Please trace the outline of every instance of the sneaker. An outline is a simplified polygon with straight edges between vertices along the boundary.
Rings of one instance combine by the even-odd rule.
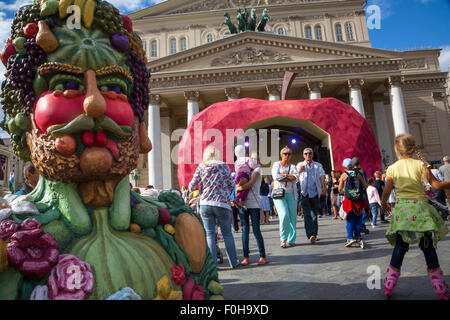
[[[371,225],[373,229],[378,228],[378,226],[376,225],[372,225],[374,224]]]
[[[312,245],[313,244],[316,242],[316,237],[315,236],[311,236],[309,239]]]
[[[355,242],[356,244],[356,240],[354,239],[347,239],[345,246],[345,247],[349,247],[353,245]]]

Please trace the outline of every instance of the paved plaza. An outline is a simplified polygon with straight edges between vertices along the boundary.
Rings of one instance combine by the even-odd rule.
[[[375,230],[369,226],[370,234],[364,236],[366,248],[353,247],[349,248],[344,247],[346,236],[345,222],[326,216],[319,219],[319,240],[315,245],[310,244],[305,235],[303,219],[299,219],[297,225],[297,246],[285,249],[280,248],[278,220],[272,220],[270,224],[260,226],[264,238],[268,264],[263,266],[257,266],[258,252],[255,238],[250,230],[250,262],[248,266],[231,269],[225,256],[223,264],[219,264],[219,279],[224,288],[224,299],[229,300],[299,300],[310,299],[331,300],[357,299],[385,300],[381,284],[381,289],[368,290],[367,280],[374,273],[366,273],[369,266],[379,266],[382,279],[385,275],[386,269],[389,263],[393,248],[387,241],[384,235],[389,224],[382,224]],[[391,299],[416,299],[437,300],[437,296],[432,287],[426,271],[425,259],[418,245],[412,245],[404,260],[401,277]],[[438,243],[437,251],[441,267],[444,272],[446,280],[450,284],[450,234]],[[234,234],[238,257],[242,260],[241,232]],[[218,243],[224,256],[225,254],[224,241]]]

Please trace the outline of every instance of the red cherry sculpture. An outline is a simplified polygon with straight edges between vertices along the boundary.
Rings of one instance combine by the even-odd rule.
[[[23,32],[24,34],[27,39],[31,38],[38,33],[38,25],[35,23],[29,23],[24,27]]]
[[[123,25],[126,30],[131,33],[133,32],[133,27],[131,19],[126,15],[121,15],[123,21]]]
[[[92,131],[87,131],[82,134],[82,140],[84,145],[88,147],[92,147],[94,145],[95,141],[95,137]]]
[[[106,133],[102,131],[98,131],[96,134],[95,139],[96,145],[99,147],[103,147],[107,145],[107,137]]]

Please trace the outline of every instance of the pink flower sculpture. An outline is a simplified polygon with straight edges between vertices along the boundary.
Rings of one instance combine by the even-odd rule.
[[[183,288],[183,296],[184,300],[204,300],[203,286],[195,285],[192,277],[189,277],[186,283]]]
[[[1,238],[6,241],[8,239],[19,229],[19,225],[18,223],[11,220],[5,220],[0,223],[0,238]]]
[[[86,262],[82,261],[75,256],[70,254],[64,254],[59,256],[58,263],[52,270],[48,280],[49,296],[50,300],[83,300],[92,293],[94,286],[94,276],[90,265]]]
[[[169,269],[172,275],[172,279],[177,286],[182,286],[185,282],[185,270],[183,266],[181,265],[175,265]]]
[[[21,230],[29,230],[38,229],[42,226],[41,225],[36,219],[32,218],[28,218],[22,222],[20,226]]]
[[[49,234],[40,229],[35,229],[31,230],[26,230],[17,232],[13,234],[7,247],[8,262],[12,266],[26,276],[33,279],[41,279],[48,273],[58,260],[58,245],[54,238]]]

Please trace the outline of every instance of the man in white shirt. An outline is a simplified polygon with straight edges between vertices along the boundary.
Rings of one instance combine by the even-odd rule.
[[[318,224],[317,217],[320,213],[320,196],[326,195],[325,178],[325,173],[321,164],[312,160],[313,158],[313,150],[310,148],[305,148],[303,154],[305,161],[301,162],[297,164],[297,169],[299,173],[299,178],[301,189],[301,204],[303,211],[306,235],[313,245],[317,239],[318,229]]]
[[[446,155],[446,156],[443,157],[443,164],[439,169],[439,171],[443,180],[441,181],[450,181],[450,157]],[[450,208],[450,190],[445,190],[445,192],[447,199],[447,203]]]

